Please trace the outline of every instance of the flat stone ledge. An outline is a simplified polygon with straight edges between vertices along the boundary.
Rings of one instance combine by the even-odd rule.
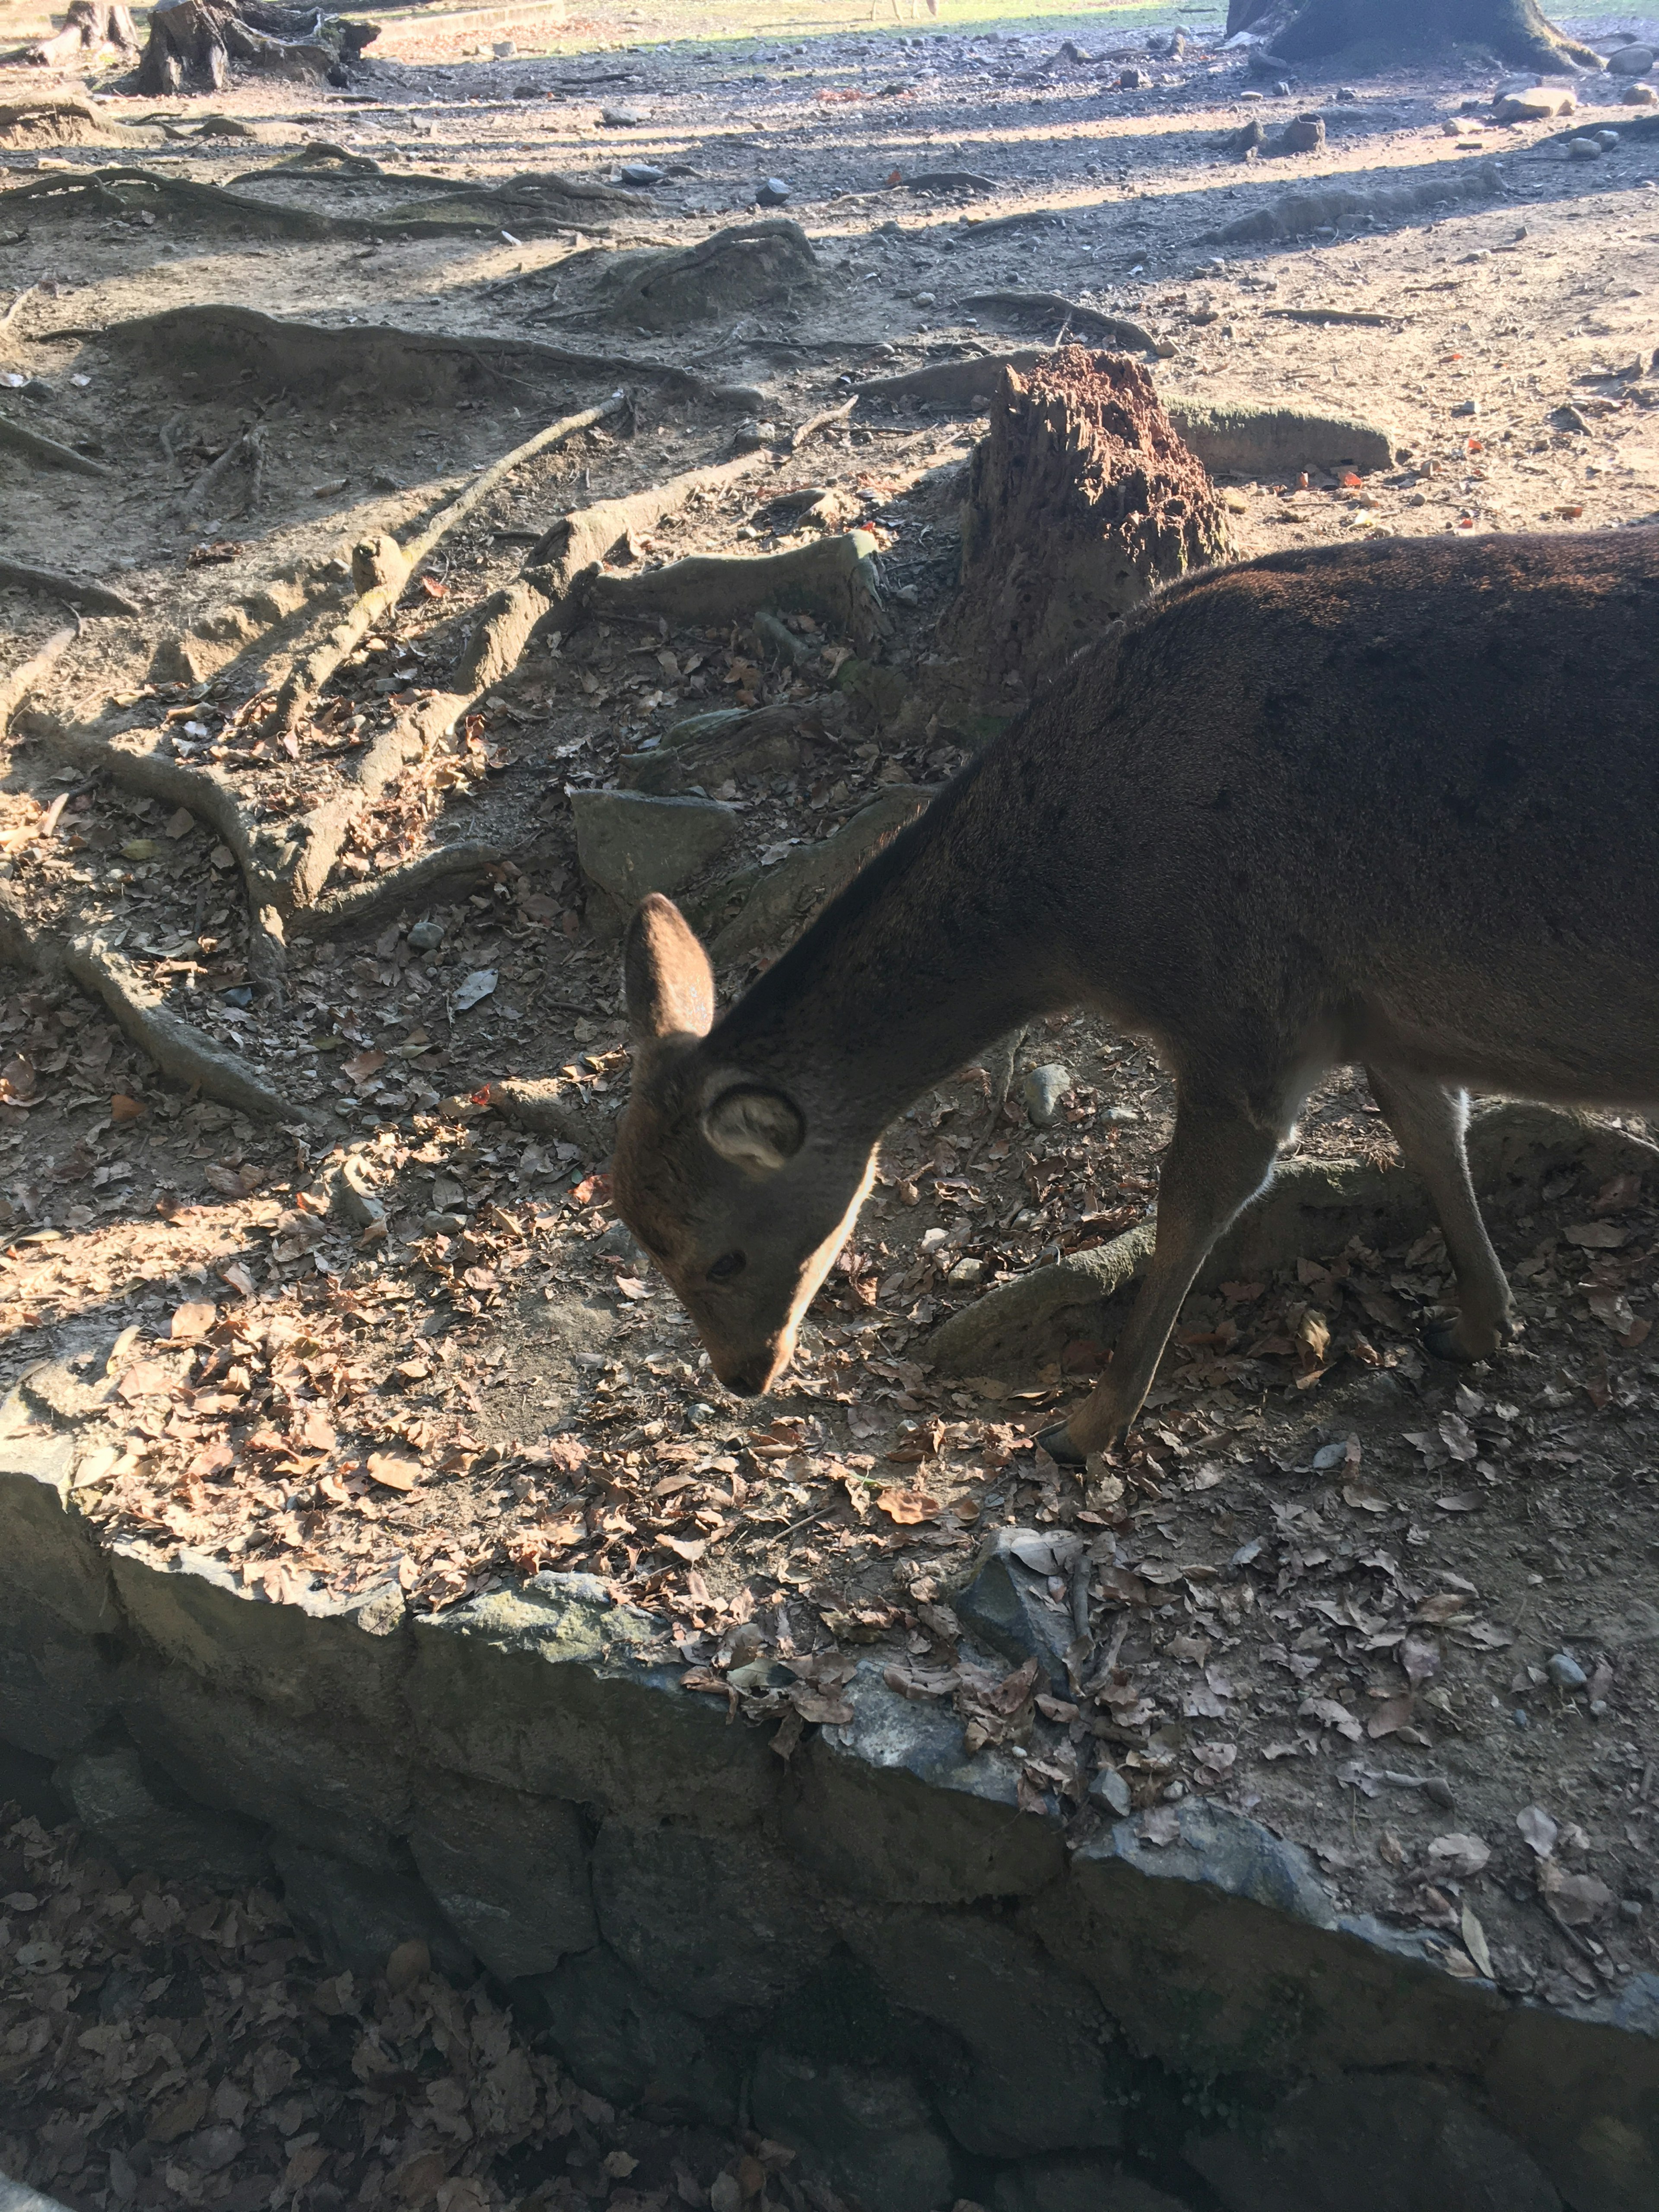
[[[36,1412],[9,1400],[0,1476],[0,1741],[54,1761],[58,1792],[117,1861],[233,1884],[272,1869],[296,1918],[325,1953],[367,1974],[415,1936],[457,1978],[487,1970],[596,2094],[728,2126],[744,2111],[872,2212],[935,2212],[963,2198],[996,2212],[1165,2212],[1196,2202],[1236,2212],[1348,2212],[1356,2142],[1377,2178],[1378,2200],[1580,2212],[1650,2212],[1659,2198],[1659,1976],[1567,2014],[1445,1973],[1424,1938],[1340,1913],[1305,1855],[1246,1817],[1205,1798],[1116,1821],[1022,1806],[1013,1762],[992,1747],[970,1756],[954,1713],[903,1698],[866,1659],[847,1687],[850,1720],[810,1729],[787,1763],[719,1700],[684,1690],[666,1622],[612,1600],[597,1577],[547,1574],[437,1616],[410,1617],[391,1590],[356,1607],[270,1601],[210,1558],[157,1565],[137,1547],[104,1547],[74,1504],[72,1455]]]

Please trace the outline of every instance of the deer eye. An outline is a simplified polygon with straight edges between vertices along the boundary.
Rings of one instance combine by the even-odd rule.
[[[717,1282],[729,1280],[741,1273],[746,1264],[745,1255],[741,1252],[731,1252],[721,1256],[711,1264],[707,1272],[708,1279]]]

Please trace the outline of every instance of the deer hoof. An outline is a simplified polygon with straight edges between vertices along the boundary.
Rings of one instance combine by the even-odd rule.
[[[1060,1422],[1041,1432],[1036,1440],[1039,1448],[1045,1451],[1059,1464],[1079,1468],[1085,1465],[1087,1455],[1072,1441],[1066,1423]]]
[[[1497,1342],[1487,1349],[1470,1350],[1461,1340],[1462,1319],[1455,1316],[1425,1324],[1421,1331],[1424,1346],[1433,1357],[1449,1363],[1466,1365],[1478,1363],[1494,1357],[1498,1347]]]

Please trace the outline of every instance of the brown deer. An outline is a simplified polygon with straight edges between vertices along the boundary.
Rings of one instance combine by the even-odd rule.
[[[882,1131],[906,1106],[1017,1024],[1082,1003],[1154,1044],[1176,1084],[1176,1126],[1162,1169],[1154,1255],[1103,1381],[1043,1443],[1071,1463],[1120,1439],[1139,1412],[1182,1302],[1212,1241],[1265,1187],[1307,1092],[1335,1064],[1362,1063],[1403,1154],[1432,1193],[1456,1276],[1459,1311],[1429,1336],[1441,1357],[1486,1359],[1510,1331],[1510,1292],[1478,1209],[1462,1144],[1468,1090],[1577,1104],[1639,1108],[1659,1091],[1659,531],[1300,550],[1187,579],[1109,630],[902,831],[718,1022],[708,960],[672,902],[649,897],[629,925],[625,975],[636,1063],[613,1163],[617,1207],[690,1309],[722,1382],[741,1395],[764,1392],[789,1359],[799,1323],[868,1190]]]

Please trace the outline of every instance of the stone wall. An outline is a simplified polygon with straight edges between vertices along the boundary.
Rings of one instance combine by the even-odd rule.
[[[1443,1973],[1417,1937],[1340,1916],[1303,1853],[1218,1804],[1182,1802],[1176,1840],[1153,1848],[1141,1815],[1070,1834],[1055,1814],[1019,1809],[1014,1768],[993,1748],[967,1756],[959,1719],[896,1695],[868,1660],[848,1686],[851,1722],[810,1729],[787,1763],[718,1698],[684,1689],[665,1624],[621,1604],[592,1577],[544,1575],[440,1615],[410,1615],[394,1587],[346,1607],[319,1595],[280,1605],[246,1589],[222,1561],[103,1545],[74,1506],[74,1439],[15,1397],[0,1422],[0,1740],[47,1761],[78,1817],[120,1862],[234,1884],[267,1875],[325,1951],[369,1975],[412,1935],[456,1978],[488,1970],[597,2094],[781,2138],[866,2212],[937,2212],[963,2198],[1008,2212],[1355,2212],[1354,2175],[1366,2173],[1368,2212],[1443,2203],[1461,2212],[1650,2212],[1659,2198],[1659,1979],[1568,2017]]]

